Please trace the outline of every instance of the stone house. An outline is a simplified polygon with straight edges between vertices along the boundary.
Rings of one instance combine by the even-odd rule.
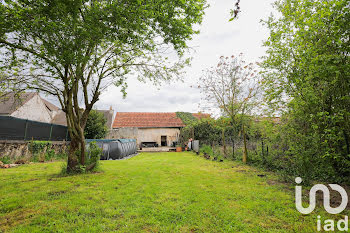
[[[4,96],[0,101],[0,116],[10,116],[18,118],[47,123],[59,125],[67,126],[66,120],[66,116],[65,112],[58,107],[41,97],[38,93],[34,92],[26,92],[28,93],[23,93],[18,96],[17,97],[14,93],[10,93]],[[114,116],[114,112],[112,109],[108,110],[96,110],[103,113],[107,121],[106,124],[108,129],[111,130]]]
[[[18,96],[13,93],[10,93],[4,96],[0,101],[0,116],[10,116],[18,118],[47,123],[53,123],[56,116],[64,112],[56,106],[44,99],[37,93],[30,92],[28,93],[23,93]]]
[[[180,129],[186,126],[181,119],[177,117],[175,112],[166,113],[138,112],[117,112],[115,118],[113,125],[113,130],[109,132],[108,139],[127,138],[136,139],[137,143],[140,148],[144,147],[163,146],[172,147],[179,139]],[[191,114],[198,119],[202,118],[209,117],[209,114],[193,113]]]

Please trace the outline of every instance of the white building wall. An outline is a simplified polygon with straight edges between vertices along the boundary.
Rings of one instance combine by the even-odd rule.
[[[39,95],[36,95],[26,103],[20,107],[14,112],[11,115],[11,116],[23,119],[25,119],[42,122],[51,123],[51,115],[45,104],[42,101]]]

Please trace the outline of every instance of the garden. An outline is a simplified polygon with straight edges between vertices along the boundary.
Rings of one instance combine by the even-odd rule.
[[[102,161],[99,172],[68,176],[61,173],[64,163],[58,162],[27,164],[12,169],[0,169],[0,232],[7,232],[316,232],[316,215],[302,215],[295,209],[294,198],[294,186],[281,182],[274,174],[257,168],[250,167],[238,162],[228,161],[220,162],[208,160],[191,152],[173,153],[142,153],[128,160],[116,161]],[[330,217],[323,209],[317,208],[315,212],[324,219]]]

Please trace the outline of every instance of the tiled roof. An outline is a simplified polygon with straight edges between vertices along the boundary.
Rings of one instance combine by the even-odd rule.
[[[55,105],[45,99],[41,98],[44,103],[49,110],[52,111],[59,111],[60,109]]]
[[[66,113],[64,112],[65,111],[59,110],[52,120],[52,122],[50,123],[60,125],[67,126]]]
[[[175,112],[171,113],[159,113],[153,112],[155,113],[147,112],[117,112],[113,125],[113,128],[133,127],[144,128],[158,128],[162,127],[169,128],[173,127],[175,128],[179,127],[184,127],[185,125],[180,118],[177,117]],[[209,114],[192,114],[198,119],[205,117],[209,117]]]

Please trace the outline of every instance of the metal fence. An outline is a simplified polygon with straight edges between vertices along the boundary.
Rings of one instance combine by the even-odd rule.
[[[34,140],[57,141],[62,141],[64,140],[69,141],[68,130],[66,126],[52,124],[34,121],[22,119],[17,118],[8,116],[0,116],[0,140]]]

